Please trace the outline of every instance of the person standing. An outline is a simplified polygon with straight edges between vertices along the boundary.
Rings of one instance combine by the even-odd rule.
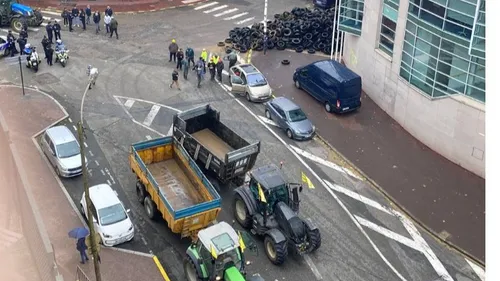
[[[79,240],[78,238],[76,245],[76,249],[79,251],[81,259],[80,263],[85,265],[85,261],[88,261],[89,259],[86,253],[87,247],[86,243],[85,242],[86,239],[84,238],[80,238]]]
[[[61,27],[58,21],[56,20],[53,26],[54,34],[56,42],[59,39],[61,39]]]
[[[62,14],[61,12],[61,17],[62,17],[64,21],[63,20],[63,25],[66,26],[68,25],[68,19],[69,13],[67,9],[65,8],[64,7]]]
[[[80,21],[82,24],[83,30],[86,30],[86,15],[84,10],[82,8],[80,11],[79,17]]]
[[[215,68],[215,64],[213,58],[211,58],[208,64],[208,68],[210,73],[210,80],[213,81],[215,80],[215,72],[216,72]]]
[[[91,10],[90,5],[87,5],[86,10],[85,8],[86,20],[86,24],[89,25],[90,23],[90,19],[92,14]]]
[[[232,52],[228,55],[226,57],[227,60],[229,60],[229,69],[233,67],[236,64],[237,60],[237,56],[234,50],[232,50]]]
[[[178,51],[178,46],[175,39],[172,39],[171,43],[168,48],[170,53],[169,62],[171,62],[173,57],[173,61],[176,62],[176,55]]]
[[[187,58],[185,56],[183,60],[182,58],[181,66],[182,65],[183,72],[183,76],[186,81],[187,79],[188,73],[190,66],[190,65]]]
[[[14,57],[17,52],[17,50],[15,46],[16,39],[12,33],[12,31],[10,30],[8,30],[7,41],[9,44],[10,53],[11,57]]]
[[[93,22],[95,23],[96,27],[96,34],[98,34],[100,30],[100,26],[99,23],[100,25],[101,16],[98,10],[97,9],[93,15]]]
[[[78,9],[76,4],[75,4],[71,12],[71,17],[74,22],[75,26],[78,27],[80,26],[79,21],[79,17],[80,11]],[[70,28],[72,31],[72,26],[71,28],[72,23],[70,20]]]
[[[49,45],[46,50],[47,64],[50,66],[54,65],[53,64],[53,56],[54,52],[53,48]]]
[[[85,243],[87,247],[89,249],[89,253],[93,259],[94,255],[94,251],[97,255],[97,258],[99,263],[101,263],[100,252],[100,247],[101,239],[99,234],[95,234],[94,237],[94,242],[96,247],[95,252],[92,246],[90,235],[88,235],[85,239]]]
[[[202,57],[200,57],[198,61],[195,66],[195,67],[197,74],[198,85],[197,86],[199,89],[201,86],[201,80],[203,79],[204,69],[204,62]]]
[[[182,68],[182,61],[184,58],[184,53],[182,48],[181,48],[177,51],[176,56],[177,60],[177,64],[176,69],[181,70]]]
[[[51,43],[50,42],[46,36],[45,35],[41,42],[44,52],[45,56],[46,59],[47,57],[47,51],[46,51],[48,47]]]
[[[203,68],[204,66],[203,72],[206,73],[206,65],[208,57],[208,51],[207,53],[206,49],[203,49],[201,53],[201,57],[203,61]]]
[[[107,6],[106,10],[105,11],[105,15],[109,15],[111,18],[113,14],[112,8],[111,10],[110,6]]]
[[[112,16],[111,15],[110,28],[111,35],[110,33],[110,38],[112,38],[114,32],[116,35],[116,39],[118,39],[118,32],[117,34],[118,23],[116,19]]]
[[[178,80],[178,75],[179,77],[177,70],[173,70],[172,75],[172,84],[171,82],[170,87],[171,89],[174,84],[175,84],[179,91],[180,89],[181,91]]]
[[[216,65],[217,74],[217,78],[219,82],[222,82],[222,72],[224,68],[224,64],[222,59],[220,56]]]
[[[51,22],[50,20],[46,26],[46,30],[48,39],[52,44],[53,42],[53,27],[51,23]]]
[[[194,50],[190,47],[188,46],[185,52],[185,57],[187,58],[188,64],[188,69],[190,66],[191,61],[193,64],[193,71],[194,69],[195,64],[194,57]]]
[[[105,13],[104,18],[104,22],[106,29],[106,33],[110,33],[110,28],[111,16]]]
[[[25,29],[21,29],[20,33],[19,34],[20,39],[21,37],[27,40],[28,36],[28,34],[26,30]]]
[[[19,43],[20,53],[22,55],[24,55],[24,52],[25,46],[27,42],[26,38],[25,38],[20,35],[18,39],[17,38],[18,45]]]

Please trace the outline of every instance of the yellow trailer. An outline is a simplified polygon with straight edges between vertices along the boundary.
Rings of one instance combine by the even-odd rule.
[[[196,240],[197,232],[215,221],[221,209],[221,200],[220,196],[201,171],[195,162],[178,142],[171,137],[164,137],[133,144],[131,147],[129,157],[131,169],[137,177],[136,190],[139,202],[143,204],[149,219],[155,219],[161,216],[167,223],[172,232],[180,234],[182,238],[189,237]]]

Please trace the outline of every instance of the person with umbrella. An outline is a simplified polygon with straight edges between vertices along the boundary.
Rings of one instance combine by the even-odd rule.
[[[88,234],[89,236],[89,232],[86,228],[82,227],[77,227],[79,228],[72,229],[68,234],[69,237],[77,240],[76,247],[80,254],[81,260],[80,264],[85,264],[85,261],[88,261],[89,259],[86,253],[87,247],[86,243],[85,242],[85,238]]]

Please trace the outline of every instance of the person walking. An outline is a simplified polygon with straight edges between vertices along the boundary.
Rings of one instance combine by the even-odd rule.
[[[172,84],[171,82],[170,87],[171,89],[174,84],[175,84],[179,91],[180,90],[181,90],[179,85],[178,78],[179,74],[178,74],[177,70],[173,70],[172,75]]]
[[[61,14],[61,16],[63,19],[63,25],[66,26],[68,25],[68,19],[69,13],[67,9],[65,8],[64,8]]]
[[[204,66],[203,72],[206,73],[206,63],[208,62],[207,58],[208,60],[208,51],[207,53],[206,49],[203,49],[201,53],[201,57],[203,61],[203,68]]]
[[[203,79],[204,71],[204,62],[202,57],[201,56],[195,66],[197,74],[198,85],[197,86],[199,89],[201,86],[201,80]]]
[[[105,13],[104,18],[104,22],[106,29],[106,33],[110,33],[110,28],[111,16]]]
[[[176,69],[181,70],[182,68],[182,61],[184,58],[184,53],[182,48],[181,48],[177,51],[176,56],[177,60],[177,64]]]
[[[53,23],[53,28],[55,39],[56,41],[61,39],[61,27],[58,21],[56,20],[54,24]]]
[[[99,24],[101,19],[101,15],[100,15],[99,11],[96,10],[94,14],[93,15],[93,22],[95,23],[96,27],[96,34],[98,34],[100,30],[100,26]]]
[[[48,20],[48,22],[46,26],[46,30],[48,39],[52,44],[53,42],[53,27],[50,20],[49,22]]]
[[[173,61],[172,60],[172,58],[175,63],[176,61],[176,55],[178,51],[179,48],[177,44],[175,39],[172,39],[171,43],[168,48],[170,53],[169,62]]]
[[[220,56],[216,65],[217,77],[217,78],[219,82],[222,82],[222,72],[224,68],[224,64],[222,59]]]
[[[90,24],[90,20],[92,13],[90,6],[91,5],[87,5],[86,10],[85,8],[86,20],[86,24],[88,25]]]
[[[194,50],[192,48],[188,46],[185,52],[185,57],[187,58],[188,64],[188,68],[190,67],[191,61],[193,64],[193,71],[194,69],[195,64],[194,57]]]
[[[216,71],[215,66],[216,66],[214,62],[213,58],[211,58],[208,64],[208,68],[210,73],[210,80],[213,81],[215,80],[215,73]]]
[[[100,252],[100,246],[101,240],[100,235],[96,233],[94,236],[95,248],[95,252],[92,246],[90,235],[88,235],[85,239],[85,243],[87,247],[92,258],[94,258],[94,251],[97,255],[97,258],[99,263],[101,263]]]
[[[181,64],[182,66],[183,72],[183,76],[186,81],[187,79],[188,73],[189,71],[190,65],[187,58],[185,56],[182,60]]]
[[[80,11],[78,9],[76,4],[75,4],[71,12],[72,20],[73,20],[76,27],[78,27],[80,26],[79,21],[79,17]],[[73,22],[70,22],[70,28],[72,23]]]
[[[79,251],[81,259],[80,263],[85,265],[85,261],[88,261],[89,259],[86,252],[87,248],[87,246],[85,242],[86,239],[82,237],[83,238],[78,239],[76,245],[76,249]]]
[[[69,32],[73,32],[73,17],[72,13],[68,11],[68,15],[67,16],[68,22]]]
[[[53,65],[53,56],[54,52],[53,48],[49,45],[46,50],[47,62],[48,65],[51,66]]]
[[[80,21],[82,24],[83,30],[86,30],[86,15],[84,10],[82,8],[80,11],[79,17]]]
[[[110,33],[110,38],[112,38],[114,32],[116,35],[116,39],[118,39],[118,32],[117,34],[118,23],[116,19],[112,16],[111,15],[110,28],[111,35]]]

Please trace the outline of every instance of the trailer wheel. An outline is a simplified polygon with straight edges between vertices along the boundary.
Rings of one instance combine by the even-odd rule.
[[[136,192],[139,203],[144,204],[145,196],[145,189],[143,184],[138,180],[137,179],[136,186]]]
[[[155,220],[158,216],[158,211],[156,205],[153,201],[150,196],[146,196],[144,201],[144,205],[147,215],[151,220]]]
[[[287,246],[287,241],[284,241],[280,243],[275,243],[275,242],[271,236],[267,235],[264,240],[264,246],[266,254],[268,258],[272,263],[276,265],[280,265],[283,264],[286,259],[288,253]]]
[[[234,216],[239,223],[245,228],[250,228],[252,224],[252,218],[249,213],[248,208],[248,207],[242,197],[238,194],[235,195],[233,210],[234,210]]]

